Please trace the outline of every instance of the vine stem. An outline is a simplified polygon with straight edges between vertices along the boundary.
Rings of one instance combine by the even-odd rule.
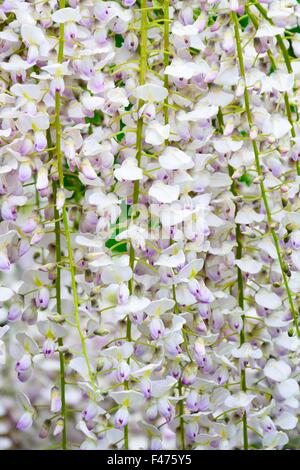
[[[238,304],[242,311],[242,326],[240,334],[240,346],[244,345],[245,339],[245,324],[244,301],[244,281],[241,269],[237,265],[237,276],[238,298]],[[235,226],[235,236],[237,244],[236,253],[236,259],[242,259],[242,236],[240,224],[236,223]],[[244,450],[249,450],[248,437],[248,430],[247,415],[244,411],[242,420],[243,426],[243,442]],[[246,371],[244,367],[241,370],[240,386],[243,392],[247,392],[246,375]],[[219,111],[217,116],[220,129],[223,134],[224,128],[224,121],[222,112],[220,107]],[[238,196],[236,181],[232,180],[231,191],[234,197]],[[231,165],[228,165],[228,169],[229,175],[232,178],[234,171]],[[235,217],[237,212],[237,205],[235,205]]]
[[[275,36],[278,45],[281,50],[285,64],[287,70],[289,74],[293,74],[293,70],[289,55],[283,40],[279,33]],[[291,126],[291,134],[294,139],[296,134],[292,117],[291,110],[291,106],[289,100],[288,92],[284,92],[284,99],[286,110],[287,117],[289,122]],[[265,20],[269,22],[272,25],[274,25],[273,19],[269,18],[267,12],[261,4],[257,3],[253,3],[253,4],[261,14]],[[257,29],[258,23],[256,19],[254,19],[251,13],[248,8],[249,19],[250,18],[255,28]],[[271,60],[273,66],[276,70],[276,63],[274,59],[270,50],[268,50],[268,54]],[[297,159],[296,165],[297,175],[300,175],[300,163]]]
[[[52,184],[54,209],[55,231],[55,245],[56,267],[55,289],[56,305],[57,314],[62,315],[61,300],[61,232],[60,228],[59,215],[56,207],[57,187],[58,186],[57,181],[53,180]],[[60,376],[60,390],[62,407],[61,405],[61,414],[64,421],[64,425],[62,433],[62,449],[67,451],[67,415],[66,410],[65,387],[65,358],[63,352],[59,350]],[[50,130],[49,128],[47,131],[47,141],[49,149],[53,147]],[[59,347],[63,348],[63,338],[58,338],[58,343]],[[50,160],[53,160],[53,150],[48,151]]]
[[[278,239],[275,231],[270,208],[267,197],[263,180],[263,175],[260,163],[260,156],[258,146],[255,140],[252,140],[252,146],[255,158],[255,162],[256,170],[260,180],[259,182],[261,194],[263,201],[267,217],[267,220],[271,235],[273,239],[276,251],[277,257],[280,267],[284,285],[287,294],[288,300],[293,318],[294,325],[296,330],[297,336],[300,337],[300,332],[298,322],[298,316],[294,306],[291,292],[288,283],[285,266],[283,260]],[[239,29],[239,21],[236,13],[232,11],[232,17],[234,25],[235,37],[240,73],[246,85],[245,69],[244,65],[240,34]],[[249,128],[252,128],[253,123],[250,106],[249,91],[245,85],[244,96],[244,101],[248,124]]]
[[[79,315],[79,303],[77,291],[77,286],[75,276],[75,271],[69,225],[67,211],[65,203],[62,208],[62,213],[64,232],[66,240],[70,273],[71,277],[71,284],[74,306],[74,314],[76,327],[80,338],[83,355],[87,366],[89,378],[90,378],[94,391],[95,391],[95,387],[94,378],[87,352],[84,335],[81,329]],[[61,101],[60,92],[55,92],[55,125],[56,143],[55,150],[56,148],[57,167],[59,179],[58,184],[59,188],[63,190],[64,188],[64,180],[63,161],[61,147],[61,123],[60,119]],[[59,31],[58,54],[58,63],[62,63],[64,55],[64,24],[60,22]],[[65,8],[65,0],[59,0],[59,9]],[[57,225],[55,225],[55,232],[58,230]],[[59,290],[60,288],[60,276],[59,278]]]
[[[146,81],[147,65],[147,11],[148,13],[147,4],[147,0],[141,0],[140,10],[141,12],[140,41],[140,52],[139,75],[139,86],[144,85]],[[143,149],[143,118],[142,116],[137,119],[136,138],[136,153],[137,165],[140,169]],[[139,180],[134,181],[133,194],[133,206],[138,204],[140,191]],[[135,259],[135,251],[132,243],[130,243],[129,252],[129,262],[133,275]],[[129,448],[129,429],[128,424],[124,428],[124,447],[127,451]],[[131,322],[129,316],[127,316],[126,325],[126,337],[127,341],[131,341]],[[133,276],[129,282],[129,291],[132,296],[133,293]],[[139,99],[138,104],[137,111],[139,111],[143,104],[143,100]],[[128,383],[126,380],[125,385],[125,389],[128,389]],[[130,358],[128,358],[129,363]]]
[[[239,306],[242,310],[242,327],[240,333],[240,347],[245,343],[245,324],[244,301],[244,281],[241,269],[237,266],[238,295],[238,302]],[[236,259],[242,259],[242,237],[240,224],[237,223],[235,227],[235,232],[237,245],[236,252]],[[249,447],[248,442],[248,432],[247,415],[245,411],[243,414],[243,436],[244,450],[248,450]],[[241,388],[243,392],[247,392],[246,376],[246,372],[245,367],[241,367]],[[232,194],[236,197],[238,194],[235,181],[233,181],[231,187]],[[233,171],[232,166],[229,166],[229,173],[232,177]],[[237,213],[237,205],[235,211]]]
[[[179,425],[179,435],[181,450],[185,450],[185,439],[184,420],[183,416],[184,412],[184,399],[180,399],[178,403]],[[175,285],[173,283],[172,289],[173,299],[175,303],[175,313],[177,314],[181,313],[177,302],[176,291]],[[182,381],[181,376],[178,381],[178,390],[179,396],[182,396]],[[184,341],[186,348],[187,353],[190,357],[190,354],[188,348],[186,335],[187,334],[183,333]]]

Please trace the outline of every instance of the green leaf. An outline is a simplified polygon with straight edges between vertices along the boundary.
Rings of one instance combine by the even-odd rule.
[[[214,24],[217,19],[217,16],[216,15],[212,15],[211,17],[210,15],[208,22],[208,26],[210,26]]]
[[[189,48],[189,52],[190,52],[192,56],[198,55],[199,53],[199,49],[198,49],[191,47]]]
[[[85,191],[85,187],[81,182],[77,174],[73,174],[75,175],[64,175],[64,186],[67,190],[72,191],[73,191],[73,195],[67,200],[78,202],[84,197]]]
[[[115,251],[118,252],[123,253],[127,252],[127,243],[125,242],[115,247],[114,246],[115,244],[116,246],[118,242],[113,238],[107,240],[105,244],[106,247],[111,249],[111,251]]]
[[[240,18],[239,21],[240,24],[243,30],[246,28],[249,23],[249,19],[248,15],[244,15],[246,16]]]
[[[117,235],[122,232],[126,228],[122,229],[118,228],[117,226],[125,220],[129,218],[130,205],[128,205],[122,202],[121,207],[121,214],[118,218],[115,224],[110,227],[112,228],[116,227],[115,231],[116,235]],[[110,238],[110,239],[106,241],[105,246],[113,251],[119,252],[122,253],[127,252],[127,242],[125,241],[119,245],[115,247],[113,246],[118,244],[118,243],[115,238]]]
[[[201,9],[199,8],[195,8],[193,11],[193,17],[194,21],[197,20],[197,19],[199,16],[201,12]]]
[[[121,142],[122,140],[125,136],[126,135],[122,132],[119,132],[116,137],[117,137],[118,142]],[[125,126],[124,122],[123,122],[121,118],[120,123],[120,131],[122,131],[122,130]]]
[[[245,184],[249,187],[251,185],[254,178],[253,176],[247,173],[244,173],[239,179],[238,181]]]
[[[300,26],[295,26],[297,27],[294,27],[290,29],[288,29],[289,32],[294,33],[300,33]],[[300,3],[300,0],[297,2]]]
[[[88,117],[85,118],[85,122],[88,123],[98,126],[101,125],[101,124],[103,120],[103,113],[100,111],[96,110],[94,113],[94,116],[92,118]]]
[[[161,3],[157,0],[153,0],[152,3],[152,4],[155,10],[156,9],[162,9],[163,7],[162,3]]]
[[[124,39],[122,35],[118,34],[116,34],[115,37],[115,44],[116,48],[118,48],[122,47],[123,43],[124,43]]]

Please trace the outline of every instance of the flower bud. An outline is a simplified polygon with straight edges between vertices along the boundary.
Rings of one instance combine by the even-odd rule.
[[[196,422],[190,422],[186,424],[185,429],[185,433],[188,438],[191,442],[195,442],[195,440],[198,434],[198,423]]]
[[[136,50],[138,46],[138,39],[136,35],[134,33],[130,32],[125,36],[124,46],[130,51],[136,51]]]
[[[148,408],[147,406],[146,412],[146,416],[148,420],[153,421],[155,419],[156,419],[158,412],[157,405],[154,403],[152,403]]]
[[[36,306],[37,308],[46,309],[48,306],[50,298],[50,294],[49,290],[45,287],[42,287],[38,292],[35,299]]]
[[[243,78],[241,78],[238,82],[236,89],[236,93],[235,91],[236,97],[239,97],[243,96],[245,89],[245,82]]]
[[[57,192],[56,197],[56,208],[59,212],[62,209],[65,203],[65,193],[63,189],[59,189]]]
[[[156,317],[151,320],[149,327],[151,338],[154,340],[156,340],[163,336],[165,332],[165,327],[163,322],[160,318]]]
[[[70,21],[65,24],[64,33],[64,35],[66,42],[70,42],[69,43],[75,40],[77,36],[77,27],[75,23],[71,21]]]
[[[7,320],[12,322],[16,321],[21,317],[22,313],[21,305],[17,304],[12,304],[9,308],[7,318]]]
[[[197,366],[193,364],[188,364],[185,368],[182,375],[182,384],[187,386],[191,385],[195,382],[197,374]]]
[[[300,230],[295,230],[297,231],[292,232],[290,236],[290,244],[292,249],[296,250],[300,249]]]
[[[124,406],[123,406],[116,412],[114,422],[115,420],[115,426],[120,429],[125,427],[128,423],[129,419],[129,415],[128,408]]]
[[[97,416],[99,409],[98,405],[95,402],[91,401],[87,404],[89,405],[82,411],[82,418],[86,421],[92,420],[93,419]]]
[[[125,361],[121,361],[118,365],[117,370],[117,378],[118,382],[123,383],[129,379],[130,373],[130,368],[129,364]]]
[[[61,434],[64,428],[64,422],[63,418],[59,417],[55,424],[55,425],[53,433],[53,436],[57,436],[57,435]]]
[[[55,344],[53,340],[54,339],[48,338],[44,341],[43,346],[43,352],[45,357],[51,357],[54,355],[55,351]]]
[[[22,372],[27,370],[31,368],[31,358],[30,354],[27,354],[27,353],[23,355],[22,358],[18,361],[17,362],[15,366],[15,370],[18,372]]]
[[[27,162],[23,162],[20,164],[18,174],[20,182],[23,183],[29,180],[32,176],[32,168],[28,160]]]
[[[47,146],[47,140],[45,135],[44,132],[40,131],[36,131],[34,135],[34,145],[37,152],[42,152]]]
[[[38,171],[37,176],[37,178],[36,187],[38,191],[48,188],[49,184],[48,175],[48,171],[47,167],[43,166],[41,166]]]
[[[140,385],[140,389],[146,399],[147,399],[151,398],[152,394],[152,382],[148,379],[145,378],[141,380]]]
[[[118,305],[123,305],[127,303],[129,299],[129,290],[126,284],[122,283],[123,284],[120,284],[118,289],[117,296]]]
[[[18,421],[16,426],[18,430],[24,431],[25,430],[31,427],[33,423],[33,416],[32,412],[26,411],[20,418]]]
[[[189,392],[186,398],[186,404],[187,408],[191,411],[197,412],[198,411],[200,398],[199,394],[194,390],[190,391],[192,392]]]
[[[234,51],[235,45],[234,37],[232,32],[230,29],[226,29],[223,36],[222,47],[226,54],[229,54]]]
[[[54,413],[60,412],[62,404],[60,394],[59,388],[55,386],[51,388],[50,405],[50,411]]]
[[[195,279],[189,280],[188,287],[190,291],[195,297],[198,301],[205,303],[209,303],[213,301],[213,296],[211,292],[205,285],[203,281],[201,279],[199,282]]]
[[[159,399],[157,405],[158,411],[161,416],[167,419],[170,419],[174,411],[174,408],[169,401],[167,397],[162,397],[164,398]]]
[[[8,257],[6,252],[2,251],[0,251],[0,271],[9,271],[11,266],[11,264]]]
[[[87,179],[93,180],[97,178],[97,175],[90,162],[87,158],[86,158],[82,160],[80,168],[82,172]]]

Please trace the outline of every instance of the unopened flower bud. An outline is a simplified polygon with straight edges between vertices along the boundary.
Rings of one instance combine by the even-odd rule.
[[[54,430],[53,432],[53,436],[57,436],[57,435],[61,434],[64,428],[64,421],[62,417],[58,418],[55,424]]]
[[[51,389],[50,409],[51,412],[55,413],[60,412],[62,404],[60,394],[59,388],[55,386]]]
[[[121,361],[118,365],[117,370],[117,378],[118,382],[123,383],[129,379],[130,373],[130,368],[129,364],[125,361]]]
[[[56,197],[56,208],[59,212],[63,207],[65,202],[65,193],[63,189],[59,189],[57,192]]]
[[[36,187],[38,191],[48,188],[49,184],[48,175],[48,171],[47,167],[43,166],[41,166],[38,171],[37,178]]]
[[[24,431],[25,430],[31,427],[33,422],[33,413],[28,411],[26,411],[20,418],[18,421],[16,426],[18,430]]]
[[[46,339],[43,344],[43,352],[45,357],[51,357],[54,355],[55,351],[55,344],[53,339],[51,338],[46,338]]]
[[[185,367],[185,368],[182,375],[182,384],[187,386],[191,385],[195,382],[197,374],[197,366],[194,364],[190,364]]]
[[[120,429],[125,427],[128,423],[129,419],[129,415],[128,408],[123,406],[116,412],[114,422],[115,420],[115,426]]]
[[[22,372],[27,370],[31,368],[31,358],[30,354],[27,354],[27,353],[23,355],[21,359],[17,361],[15,368],[16,371],[18,372]]]
[[[97,175],[90,162],[90,161],[86,158],[82,160],[80,169],[81,169],[82,172],[87,179],[93,180],[97,178]]]
[[[163,321],[159,318],[157,317],[152,319],[150,324],[149,327],[151,338],[154,340],[156,340],[164,335],[165,331],[165,327]]]

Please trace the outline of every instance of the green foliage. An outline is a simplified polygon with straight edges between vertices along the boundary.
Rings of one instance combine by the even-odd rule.
[[[122,47],[123,43],[124,43],[124,39],[122,35],[118,34],[115,34],[115,46],[118,48]]]
[[[129,215],[130,207],[132,206],[122,203],[121,206],[121,216],[117,219],[116,224],[114,224],[110,227],[115,230],[115,235],[117,235],[123,231],[124,230],[123,228],[119,228],[118,225],[126,220],[128,220],[130,216]],[[106,241],[105,246],[113,251],[121,253],[123,253],[127,252],[127,242],[122,243],[118,244],[120,242],[117,242],[115,238],[110,238],[110,239]]]
[[[103,120],[103,113],[100,111],[96,110],[94,113],[94,116],[92,118],[86,117],[85,120],[86,123],[89,123],[94,125],[97,126],[101,125],[101,124]]]
[[[193,17],[194,21],[198,18],[201,13],[201,9],[199,8],[195,8],[193,11]]]
[[[116,137],[117,137],[118,142],[121,142],[125,135],[123,132],[119,132]],[[125,126],[124,122],[123,122],[121,118],[120,123],[120,131],[122,131],[122,130]]]
[[[70,191],[74,191],[73,192],[72,196],[67,200],[79,203],[84,196],[86,187],[82,184],[77,174],[73,174],[73,175],[65,174],[67,175],[64,175],[64,188]]]
[[[243,30],[248,26],[249,22],[249,16],[247,15],[242,16],[244,17],[239,18],[239,22]]]
[[[238,181],[241,183],[243,183],[247,185],[248,187],[251,186],[251,185],[253,181],[254,177],[248,173],[244,173],[239,179]]]
[[[110,239],[105,242],[105,246],[113,251],[121,253],[126,253],[127,251],[127,243],[125,242],[121,244],[117,244],[119,243],[113,238]],[[118,246],[115,246],[116,245]]]
[[[216,15],[212,15],[211,17],[210,15],[208,22],[208,26],[210,26],[214,24],[217,19],[217,16]]]

